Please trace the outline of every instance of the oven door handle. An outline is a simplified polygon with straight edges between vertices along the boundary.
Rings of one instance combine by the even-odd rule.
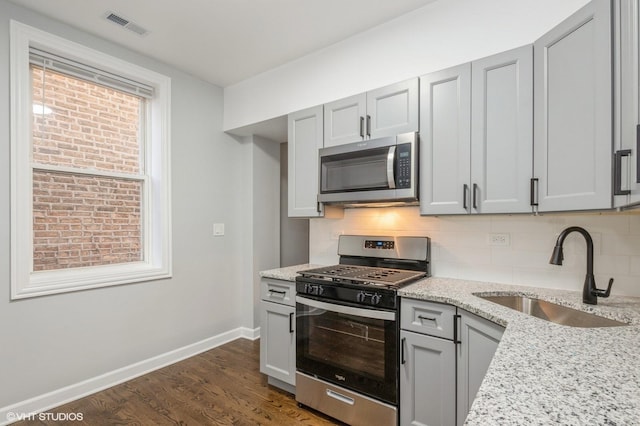
[[[396,312],[367,309],[329,303],[301,297],[302,296],[296,296],[296,302],[304,305],[339,313],[361,317],[391,321],[396,321]]]

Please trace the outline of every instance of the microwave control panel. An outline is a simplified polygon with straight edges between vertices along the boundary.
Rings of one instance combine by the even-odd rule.
[[[410,188],[411,186],[412,173],[411,166],[411,144],[407,143],[397,145],[396,152],[396,188],[400,189],[405,188]]]

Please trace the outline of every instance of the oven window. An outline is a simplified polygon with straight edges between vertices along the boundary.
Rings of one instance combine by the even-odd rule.
[[[396,321],[371,318],[324,309],[297,303],[297,346],[296,365],[298,370],[336,384],[388,402],[395,403],[397,382],[397,334]]]
[[[309,337],[308,356],[320,362],[330,365],[366,375],[384,379],[385,371],[384,365],[385,359],[385,336],[384,321],[364,318],[310,308],[309,329]],[[324,312],[318,315],[318,311]]]

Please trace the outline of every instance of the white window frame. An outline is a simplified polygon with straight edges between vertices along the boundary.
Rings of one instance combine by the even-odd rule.
[[[171,230],[170,141],[170,101],[171,81],[168,77],[27,25],[11,20],[10,24],[11,132],[11,299],[17,299],[167,278],[172,277]],[[44,271],[33,271],[33,240],[32,133],[31,76],[29,66],[29,50],[31,46],[153,87],[154,97],[148,101],[146,109],[144,151],[146,172],[142,206],[143,260],[136,262]]]

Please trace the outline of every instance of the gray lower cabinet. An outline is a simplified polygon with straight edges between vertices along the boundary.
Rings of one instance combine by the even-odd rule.
[[[260,321],[260,371],[268,376],[268,383],[293,393],[295,389],[296,357],[295,310],[295,282],[269,279],[262,279],[261,284]]]
[[[456,414],[456,364],[454,334],[454,325],[456,309],[453,305],[403,298],[401,302],[400,336],[401,340],[400,369],[400,424],[404,426],[411,425],[415,426],[422,425],[454,425]]]
[[[463,425],[478,390],[484,378],[504,331],[504,327],[463,310],[458,309],[460,332],[459,336],[460,344],[456,346],[457,354],[457,425]]]
[[[451,305],[414,299],[401,298],[401,312],[400,397],[400,424],[404,426],[433,425],[451,426],[463,424],[473,401],[500,341],[504,328],[494,323]]]
[[[455,346],[453,341],[407,331],[401,330],[402,355],[400,373],[400,425],[454,425],[456,412],[455,406],[456,392]]]
[[[611,0],[593,0],[540,38],[534,44],[534,178],[538,179],[538,211],[554,211],[608,209],[612,207],[612,172],[611,168],[613,143],[612,132],[612,51]]]

